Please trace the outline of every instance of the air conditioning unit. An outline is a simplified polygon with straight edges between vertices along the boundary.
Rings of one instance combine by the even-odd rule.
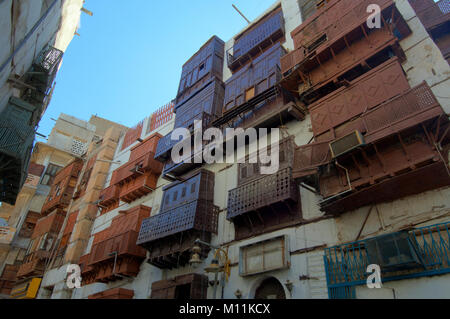
[[[365,145],[364,137],[359,131],[355,131],[343,137],[335,140],[329,144],[333,159],[340,156],[358,147]]]
[[[376,264],[380,266],[382,272],[389,272],[421,267],[423,267],[423,263],[418,252],[418,248],[416,243],[407,232],[400,232],[381,236],[366,241],[366,249],[370,265],[371,264]]]

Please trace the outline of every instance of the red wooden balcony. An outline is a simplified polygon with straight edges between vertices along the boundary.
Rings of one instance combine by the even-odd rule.
[[[88,285],[94,282],[95,282],[96,272],[95,273],[95,268],[92,266],[88,265],[90,257],[90,253],[85,255],[81,256],[78,263],[80,267],[82,280],[81,285]]]
[[[10,265],[6,264],[0,277],[0,294],[9,295],[10,295],[11,291],[14,286],[17,276],[17,274],[19,267],[18,265]]]
[[[139,145],[134,147],[131,151],[130,158],[127,164],[123,165],[114,171],[110,184],[115,185],[120,188],[119,193],[120,200],[127,202],[131,202],[153,191],[156,187],[157,180],[162,171],[163,165],[162,163],[154,159],[155,151],[161,135],[156,133],[151,136]],[[112,196],[113,189],[105,191],[105,195],[108,194]],[[114,198],[110,198],[109,202]]]
[[[424,82],[418,86],[372,109],[350,122],[347,122],[343,128],[335,130],[335,137],[339,138],[344,136],[357,129],[364,134],[364,139],[366,144],[372,143],[434,118],[445,114],[428,85]],[[302,146],[296,149],[293,171],[294,178],[301,178],[316,173],[317,168],[330,162],[331,158],[330,150],[328,146],[332,140],[314,143]]]
[[[367,11],[367,7],[371,4],[375,4],[379,5],[382,11],[387,8],[393,6],[393,0],[340,0],[336,1],[332,1],[319,10],[291,32],[295,49],[302,48],[311,51],[316,50],[320,52],[323,47],[327,46],[358,28],[361,24],[365,23],[370,14]],[[322,37],[324,40],[318,42]]]
[[[133,299],[134,293],[134,291],[129,289],[121,288],[113,288],[88,296],[88,299]]]
[[[99,199],[100,199],[99,205],[102,209],[102,213],[105,213],[119,206],[119,202],[120,187],[117,185],[111,185],[101,191]]]
[[[41,213],[45,215],[58,208],[64,209],[68,206],[72,198],[77,182],[77,180],[83,166],[83,162],[77,159],[59,172],[57,174],[54,179],[51,189],[45,203],[42,207]]]
[[[20,279],[27,278],[33,276],[42,276],[45,269],[45,264],[50,256],[50,251],[38,250],[26,256],[25,257],[23,262],[20,266],[17,273],[17,278]]]
[[[150,172],[148,172],[141,175],[136,178],[123,183],[120,189],[120,200],[125,202],[130,203],[139,198],[148,194],[156,189],[158,178],[158,176]]]
[[[332,93],[312,104],[308,107],[311,115],[311,121],[315,138],[318,141],[320,135],[320,140],[333,138],[336,130],[343,123],[367,111],[372,109],[378,105],[408,91],[410,87],[402,68],[397,58],[393,58],[349,83],[347,87],[342,87]]]
[[[136,243],[139,233],[139,229],[143,219],[150,215],[151,208],[141,205],[126,211],[122,211],[120,215],[114,218],[110,227],[101,233],[96,234],[91,251],[89,255],[89,260],[85,266],[86,270],[92,281],[105,282],[113,281],[119,278],[134,276],[138,274],[140,265],[145,258],[146,254],[145,249],[136,245]]]
[[[37,221],[36,225],[32,234],[31,239],[34,239],[46,233],[56,234],[60,231],[65,218],[66,213],[61,210],[57,210],[59,211],[54,211],[48,215],[41,218]]]

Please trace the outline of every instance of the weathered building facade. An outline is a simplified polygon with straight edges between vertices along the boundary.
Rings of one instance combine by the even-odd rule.
[[[54,80],[59,69],[64,53],[77,30],[81,11],[84,1],[80,0],[5,0],[0,3],[0,130],[0,159],[3,165],[0,175],[0,201],[14,205],[18,194],[25,181],[34,140],[38,124],[50,102],[54,88]]]
[[[40,298],[140,298],[450,298],[450,237],[449,109],[450,73],[446,43],[448,35],[449,1],[379,0],[280,0],[231,40],[225,42],[214,35],[183,65],[178,92],[171,109],[157,112],[160,122],[148,118],[112,141],[109,163],[100,170],[105,174],[94,182],[95,196],[72,200],[74,228],[59,233],[68,240],[62,263],[48,268],[43,277],[39,294]],[[270,128],[280,128],[278,150],[279,170],[270,176],[261,173],[265,164],[250,150],[242,163],[173,162],[172,151],[177,141],[170,134],[175,128],[187,128],[195,138],[194,120],[202,120],[201,130],[214,127],[225,133],[227,128],[267,128],[269,133],[259,135],[259,142],[272,136]],[[68,262],[81,265],[82,288],[69,290],[64,282]],[[381,266],[382,289],[370,289],[366,286],[367,268],[371,263]],[[379,25],[368,23],[370,4],[380,7]],[[192,159],[200,152],[193,148],[185,157]],[[201,141],[201,151],[208,150],[207,143]],[[85,186],[90,189],[92,174]],[[211,272],[221,270],[219,277]]]

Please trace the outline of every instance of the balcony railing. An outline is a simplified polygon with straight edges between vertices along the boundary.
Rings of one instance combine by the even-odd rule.
[[[410,89],[409,85],[398,58],[392,58],[384,63],[373,69],[349,83],[347,87],[342,87],[318,101],[308,106],[311,116],[311,122],[314,134],[316,137],[323,134],[331,135],[330,130],[337,129],[344,123],[379,105],[384,102],[404,93]]]
[[[17,273],[17,277],[20,279],[32,276],[41,276],[45,268],[45,263],[50,256],[50,252],[43,250],[39,250],[25,256],[24,260]]]
[[[394,98],[363,114],[358,118],[348,124],[349,131],[356,126],[365,132],[364,138],[366,144],[375,142],[383,138],[401,131],[409,127],[414,126],[432,118],[442,115],[444,112],[429,86],[425,82]],[[330,162],[331,158],[329,147],[331,141],[314,143],[298,147],[295,153],[293,172],[295,178],[299,178],[309,174],[314,173],[317,168]],[[350,132],[341,129],[337,138],[344,136]]]
[[[299,196],[298,188],[292,178],[290,167],[280,170],[274,174],[262,177],[229,191],[228,202],[228,208],[227,219],[232,219],[237,216],[248,212],[255,211],[263,207],[269,206],[276,203],[290,200],[297,203]]]
[[[387,235],[397,239],[389,239],[378,243],[378,250],[368,248],[372,239],[368,239],[332,247],[325,249],[324,261],[330,298],[351,297],[351,294],[336,295],[337,291],[345,287],[350,292],[354,286],[366,284],[367,276],[367,266],[375,262],[380,262],[380,259],[392,265],[386,266],[380,265],[382,273],[381,278],[383,282],[443,274],[450,272],[450,222],[415,229],[398,235],[394,234]],[[388,256],[382,254],[388,252],[392,253],[387,245],[395,242],[396,246],[392,245],[394,251],[399,250],[398,254]],[[374,251],[379,251],[382,255],[374,255]]]
[[[214,233],[217,233],[218,208],[211,202],[203,200],[195,200],[188,203],[162,213],[157,214],[148,218],[143,221],[137,243],[141,245],[179,233],[191,230],[197,230]]]

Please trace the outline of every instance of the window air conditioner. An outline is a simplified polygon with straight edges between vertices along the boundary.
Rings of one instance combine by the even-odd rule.
[[[365,145],[364,138],[362,134],[358,131],[355,131],[343,137],[335,140],[329,144],[333,158],[335,158],[348,152],[358,147]]]

